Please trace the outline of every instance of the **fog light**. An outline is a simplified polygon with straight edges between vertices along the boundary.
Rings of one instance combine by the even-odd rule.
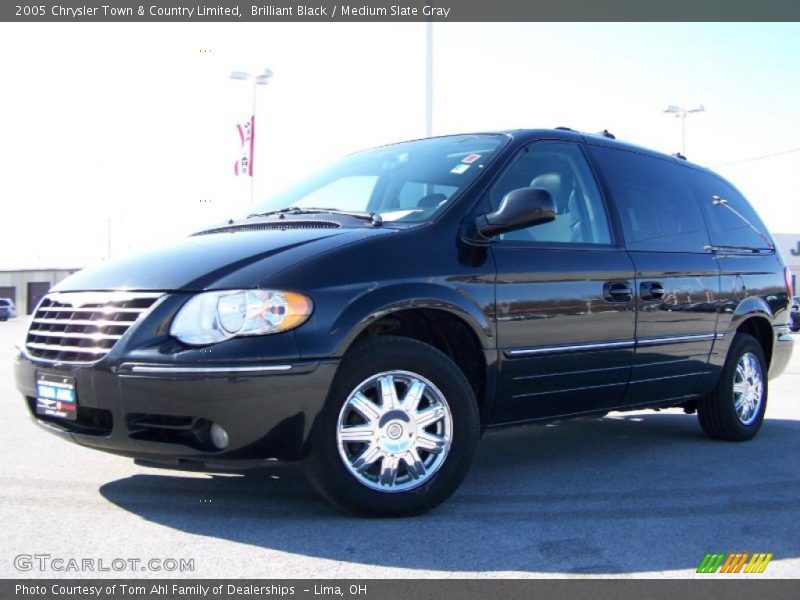
[[[212,423],[210,430],[210,435],[212,443],[217,449],[224,450],[229,446],[229,435],[224,429],[215,423]]]

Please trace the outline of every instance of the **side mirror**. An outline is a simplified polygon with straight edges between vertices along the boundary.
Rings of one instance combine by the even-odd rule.
[[[549,191],[542,188],[521,188],[510,192],[504,196],[498,209],[494,212],[478,216],[475,221],[475,227],[480,234],[485,237],[492,237],[504,233],[550,222],[556,218],[556,211],[553,199]]]

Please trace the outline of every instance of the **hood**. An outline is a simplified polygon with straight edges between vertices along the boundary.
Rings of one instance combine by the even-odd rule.
[[[227,289],[256,287],[272,275],[324,252],[393,231],[383,228],[360,228],[241,231],[217,233],[194,236],[164,247],[105,262],[85,269],[65,279],[54,287],[53,291],[84,291],[115,290],[150,291],[198,291],[206,289]]]

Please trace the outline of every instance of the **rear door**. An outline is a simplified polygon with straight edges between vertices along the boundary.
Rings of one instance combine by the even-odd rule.
[[[630,384],[625,396],[626,405],[646,404],[706,392],[710,383],[709,357],[715,337],[720,280],[718,265],[709,247],[708,235],[703,216],[684,178],[684,167],[669,159],[607,146],[592,145],[589,150],[597,163],[618,209],[627,247],[635,267],[635,291],[637,311],[636,348]]]
[[[602,195],[580,144],[561,141],[540,141],[525,147],[495,184],[489,194],[492,207],[496,209],[506,192],[525,187],[543,187],[552,194],[558,212],[554,222],[498,236],[492,248],[497,270],[496,301],[497,335],[501,353],[501,368],[493,422],[504,423],[605,409],[622,403],[633,357],[635,319],[633,291],[633,265],[627,253],[616,244]]]

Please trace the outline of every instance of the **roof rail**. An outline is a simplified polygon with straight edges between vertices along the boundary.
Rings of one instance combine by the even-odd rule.
[[[610,132],[606,129],[593,135],[601,136],[610,139],[616,139],[616,136]],[[557,130],[568,131],[572,132],[577,131],[569,127],[559,126],[554,128]]]

